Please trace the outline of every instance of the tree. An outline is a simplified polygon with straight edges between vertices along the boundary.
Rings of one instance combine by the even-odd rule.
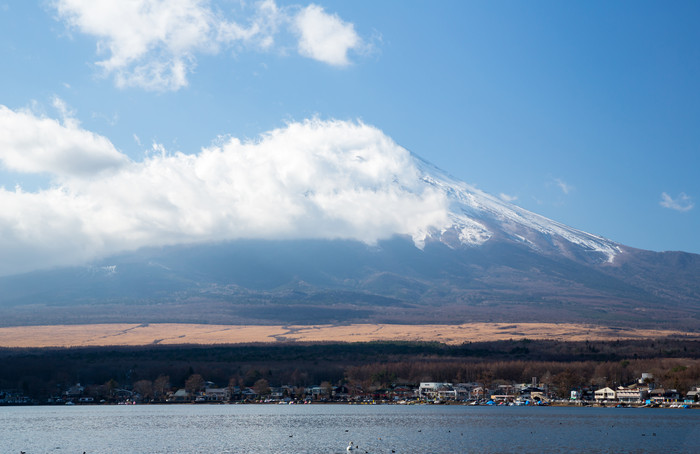
[[[575,374],[570,370],[568,369],[559,373],[553,377],[553,382],[557,388],[557,393],[558,397],[563,398],[569,397],[571,389],[577,388],[580,384],[580,377]]]
[[[240,395],[240,387],[238,394],[236,391],[236,386],[237,388],[239,382],[239,378],[237,377],[231,377],[229,380],[228,387],[229,391],[230,399],[234,401],[235,397]]]
[[[199,374],[193,374],[186,380],[185,384],[185,388],[187,392],[192,393],[196,393],[200,391],[204,388],[205,384],[203,377]]]
[[[292,385],[299,386],[305,386],[308,382],[308,374],[306,371],[302,371],[297,368],[292,372],[290,379]]]
[[[256,382],[262,378],[262,375],[260,371],[256,369],[251,369],[246,372],[244,379],[244,386],[253,386]]]
[[[270,394],[271,390],[270,389],[269,382],[265,379],[261,378],[255,382],[253,386],[253,390],[260,396],[266,395]]]
[[[118,387],[119,385],[117,381],[112,378],[107,382],[106,382],[104,386],[105,386],[108,396],[112,397],[114,392]]]
[[[320,385],[324,395],[329,396],[327,397],[332,397],[332,395],[333,387],[331,383],[327,381],[323,381]]]
[[[170,380],[169,376],[165,375],[159,375],[153,384],[153,394],[156,399],[161,400],[166,394],[170,386]]]
[[[153,388],[154,390],[153,383],[149,380],[140,380],[135,382],[133,386],[133,390],[137,393],[141,395],[144,400],[150,400],[153,396]]]

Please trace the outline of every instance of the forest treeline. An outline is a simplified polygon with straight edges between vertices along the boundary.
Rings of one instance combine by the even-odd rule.
[[[396,383],[417,384],[422,381],[467,382],[530,382],[533,376],[541,382],[566,391],[581,386],[610,386],[630,383],[645,373],[652,373],[664,386],[675,388],[682,392],[700,384],[700,341],[672,339],[566,342],[521,339],[517,340],[470,343],[452,346],[438,343],[388,342],[308,344],[292,343],[219,346],[198,346],[98,347],[35,349],[0,349],[0,390],[15,390],[39,401],[57,394],[75,384],[132,387],[135,383],[167,377],[169,388],[182,388],[190,377],[196,374],[223,387],[234,383],[241,386],[252,386],[262,378],[272,386],[310,386],[326,382],[334,384],[347,383],[360,385],[365,389],[384,388]]]

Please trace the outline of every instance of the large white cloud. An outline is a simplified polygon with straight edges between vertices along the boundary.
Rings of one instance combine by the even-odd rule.
[[[14,111],[0,104],[0,164],[10,170],[27,173],[50,173],[62,177],[94,175],[106,170],[114,170],[126,164],[129,160],[115,148],[110,141],[103,137],[80,128],[76,119],[64,118],[63,124],[54,119],[38,117],[29,112]],[[62,106],[59,99],[56,104]]]
[[[379,130],[363,123],[314,119],[291,124],[263,135],[258,140],[245,142],[231,138],[193,154],[151,155],[139,163],[121,159],[99,178],[89,177],[58,161],[40,170],[59,174],[68,173],[70,178],[58,179],[54,187],[34,192],[0,189],[0,275],[58,265],[78,264],[111,254],[140,247],[229,240],[244,238],[289,238],[354,239],[370,244],[393,235],[411,235],[419,246],[425,233],[449,225],[447,201],[444,194],[424,183],[411,155]],[[53,122],[55,137],[72,133],[71,128]],[[48,120],[35,117],[34,122],[39,126]],[[98,142],[108,140],[93,135]]]
[[[300,36],[299,51],[301,55],[333,65],[345,65],[349,63],[347,51],[363,44],[352,24],[346,23],[336,16],[327,14],[318,6],[279,8],[273,0],[260,1],[248,8],[243,2],[238,14],[243,21],[229,19],[233,12],[218,4],[214,5],[208,0],[54,0],[52,4],[62,20],[70,27],[98,39],[98,53],[107,55],[106,59],[96,62],[108,74],[113,74],[118,87],[136,86],[152,90],[177,90],[187,85],[187,77],[195,66],[197,53],[217,54],[223,48],[242,46],[260,49],[271,49],[280,29],[289,28]]]

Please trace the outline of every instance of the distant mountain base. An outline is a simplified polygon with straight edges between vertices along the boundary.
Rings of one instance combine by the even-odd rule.
[[[700,332],[700,255],[677,252],[658,253],[622,247],[613,262],[597,262],[576,256],[535,253],[530,247],[507,240],[492,240],[482,246],[453,248],[441,243],[428,243],[422,251],[408,238],[396,237],[373,246],[351,241],[237,241],[228,243],[145,249],[109,258],[88,267],[68,267],[0,277],[0,326],[114,323],[191,323],[239,325],[396,324],[536,323],[575,323]]]

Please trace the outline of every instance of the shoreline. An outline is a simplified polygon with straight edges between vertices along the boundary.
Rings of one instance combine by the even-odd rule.
[[[586,402],[581,403],[569,402],[551,402],[545,405],[529,404],[495,404],[491,405],[484,403],[476,404],[468,402],[452,401],[435,403],[414,401],[400,402],[376,401],[360,401],[356,402],[336,401],[322,402],[318,401],[306,402],[249,402],[237,401],[235,402],[158,402],[136,403],[102,403],[98,402],[90,403],[16,403],[10,404],[6,403],[0,404],[0,407],[61,407],[66,406],[71,407],[75,406],[84,407],[109,406],[155,406],[159,405],[168,406],[178,405],[189,406],[246,405],[259,405],[263,406],[284,405],[322,405],[383,406],[387,405],[394,406],[462,406],[485,407],[547,407],[570,408],[604,408],[619,409],[636,408],[659,409],[693,409],[700,410],[700,402],[692,403],[678,403],[674,406],[665,404],[657,404],[653,405],[632,403],[628,404],[601,404]]]

